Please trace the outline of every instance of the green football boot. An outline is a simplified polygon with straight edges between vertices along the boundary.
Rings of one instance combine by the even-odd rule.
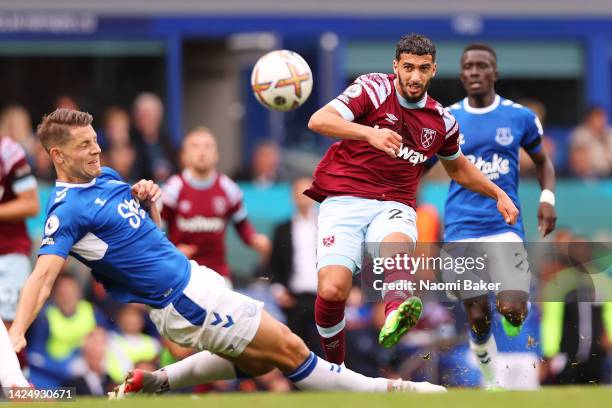
[[[517,326],[512,325],[508,320],[507,320],[505,316],[501,316],[501,321],[503,329],[506,335],[511,338],[518,336],[520,333],[523,325]]]
[[[420,318],[423,307],[422,300],[414,295],[406,300],[395,310],[388,315],[379,335],[379,343],[386,348],[390,348],[398,344],[402,336],[414,327]]]

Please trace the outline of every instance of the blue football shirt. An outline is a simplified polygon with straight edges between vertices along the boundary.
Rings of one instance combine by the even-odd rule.
[[[44,235],[38,255],[54,254],[65,258],[70,254],[90,268],[95,279],[101,282],[110,295],[118,301],[143,303],[161,309],[181,295],[190,277],[190,262],[166,237],[158,228],[131,192],[131,186],[124,182],[114,170],[104,167],[98,177],[86,184],[77,184],[57,182],[49,200]]]
[[[467,98],[449,107],[460,126],[460,143],[463,154],[486,176],[506,192],[520,211],[520,205],[518,197],[519,171],[519,149],[523,148],[529,152],[535,152],[541,149],[542,127],[536,115],[526,107],[497,95],[492,105],[482,108],[473,108],[468,105]],[[445,240],[449,241],[493,235],[513,231],[524,239],[524,231],[520,212],[516,225],[508,225],[498,211],[496,201],[466,189],[455,182],[451,181],[445,207]]]

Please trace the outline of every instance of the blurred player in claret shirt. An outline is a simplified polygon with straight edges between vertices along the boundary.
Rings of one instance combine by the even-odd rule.
[[[0,379],[0,383],[4,386],[29,386],[23,377],[9,341],[4,324],[9,327],[15,316],[19,293],[31,270],[30,260],[31,242],[27,233],[25,223],[26,218],[37,214],[39,210],[39,201],[37,189],[37,183],[27,162],[25,151],[19,144],[9,137],[0,137],[0,327]]]
[[[435,45],[424,36],[412,34],[401,38],[397,45],[392,74],[367,74],[361,76],[339,96],[314,114],[309,123],[309,129],[325,135],[342,139],[331,147],[316,169],[312,186],[304,193],[322,203],[319,211],[317,251],[318,294],[315,306],[315,319],[328,361],[340,364],[344,359],[344,307],[351,287],[352,277],[361,267],[363,242],[384,243],[371,256],[386,257],[410,254],[417,240],[415,202],[418,185],[425,168],[424,163],[435,154],[439,157],[451,178],[467,188],[497,201],[497,207],[506,222],[515,223],[518,211],[508,196],[474,167],[461,153],[458,140],[459,129],[454,117],[426,92],[436,72]],[[405,291],[391,290],[382,293],[385,304],[386,320],[379,337],[382,346],[391,347],[398,343],[401,337],[416,324],[422,309],[421,300]],[[384,283],[391,283],[405,279],[410,271],[397,267],[385,270]]]
[[[271,250],[271,242],[265,235],[257,233],[247,218],[247,212],[243,202],[243,194],[238,185],[225,175],[218,172],[216,168],[219,158],[216,140],[210,130],[204,127],[198,127],[187,133],[183,141],[182,158],[185,169],[180,174],[172,175],[164,187],[162,198],[163,202],[162,217],[166,223],[170,240],[189,258],[216,271],[226,278],[230,278],[230,271],[226,261],[225,234],[228,223],[232,223],[244,243],[254,249],[265,259]]]

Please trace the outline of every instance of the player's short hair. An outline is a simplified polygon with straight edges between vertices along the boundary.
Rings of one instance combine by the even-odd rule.
[[[412,33],[412,34],[405,35],[397,42],[396,49],[395,59],[399,61],[401,54],[405,53],[417,55],[421,56],[426,55],[431,55],[433,60],[435,61],[436,51],[436,47],[430,39],[422,35]]]
[[[49,152],[53,146],[63,145],[70,139],[70,131],[74,128],[79,127],[83,127],[91,125],[93,121],[93,117],[88,113],[64,108],[60,108],[47,115],[43,116],[41,123],[38,125],[36,134],[46,151]]]
[[[211,135],[213,135],[213,133],[209,127],[203,125],[199,125],[189,130],[185,135],[185,137],[187,137],[193,134],[202,132],[203,133],[207,133]]]
[[[482,43],[471,43],[466,46],[463,51],[462,55],[468,52],[468,51],[477,50],[485,51],[491,54],[496,62],[497,62],[497,56],[495,50],[490,46],[486,44]]]
[[[200,125],[193,128],[186,133],[183,138],[183,145],[187,139],[192,136],[199,133],[206,133],[210,135],[213,139],[216,139],[213,132],[206,126]]]

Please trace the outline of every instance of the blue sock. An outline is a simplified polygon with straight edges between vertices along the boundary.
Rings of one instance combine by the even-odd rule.
[[[316,356],[312,351],[302,364],[293,371],[284,375],[301,390],[326,391],[345,391],[368,392],[387,392],[389,380],[382,378],[370,378],[337,364],[331,363]]]
[[[284,375],[288,378],[288,379],[294,383],[302,380],[312,373],[317,363],[318,357],[311,351],[310,354],[303,363],[290,373]]]

